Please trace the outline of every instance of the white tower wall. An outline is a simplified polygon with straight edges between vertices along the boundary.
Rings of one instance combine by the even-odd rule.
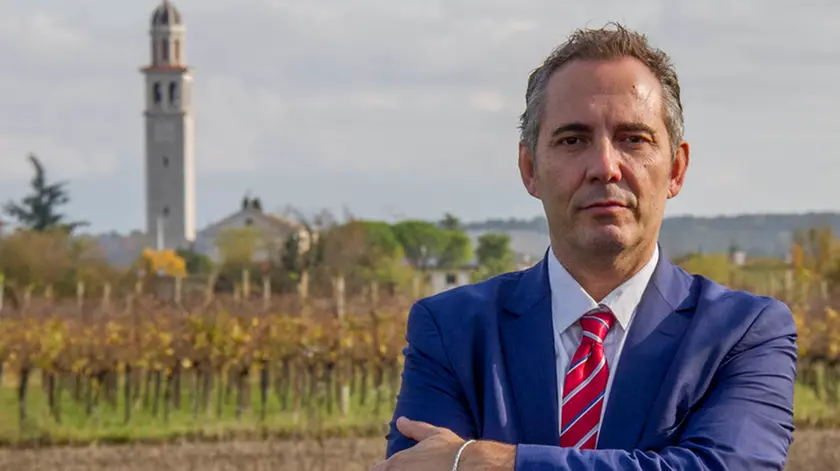
[[[146,228],[150,246],[169,249],[187,248],[195,239],[195,164],[194,147],[195,135],[192,98],[192,72],[185,64],[185,30],[178,12],[168,0],[164,1],[153,13],[150,34],[150,64],[142,69],[145,76],[145,153]]]

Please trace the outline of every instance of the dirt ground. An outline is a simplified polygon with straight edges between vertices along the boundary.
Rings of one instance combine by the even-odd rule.
[[[0,450],[0,470],[28,471],[39,470],[72,471],[228,471],[238,470],[267,471],[324,471],[329,470],[366,471],[381,458],[384,450],[384,439],[365,439],[361,440],[328,440],[321,445],[311,442],[241,442],[143,446],[113,446],[74,448],[51,448],[36,450]],[[797,433],[787,469],[793,471],[840,469],[840,448],[836,445],[840,437],[840,430],[826,431],[803,431]]]

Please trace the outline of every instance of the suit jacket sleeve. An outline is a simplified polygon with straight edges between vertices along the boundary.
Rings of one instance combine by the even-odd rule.
[[[438,326],[428,309],[418,302],[413,305],[409,313],[406,331],[407,345],[403,351],[405,358],[401,386],[387,439],[386,458],[413,445],[417,442],[402,435],[396,428],[396,419],[401,416],[447,428],[465,439],[475,437],[474,423],[467,407],[465,396],[445,351]]]
[[[737,470],[783,470],[792,439],[793,427],[793,398],[797,356],[796,331],[791,311],[782,302],[774,301],[757,316],[744,336],[728,354],[716,370],[707,397],[686,420],[686,426],[677,445],[658,450],[576,450],[551,446],[521,445],[517,447],[516,470],[542,471],[555,470],[573,471],[594,469],[623,471],[696,470],[732,471]],[[699,370],[696,374],[709,374]]]

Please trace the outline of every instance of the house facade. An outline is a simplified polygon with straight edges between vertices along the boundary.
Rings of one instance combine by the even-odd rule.
[[[250,200],[246,197],[240,210],[201,230],[197,235],[193,250],[208,257],[215,263],[221,262],[223,255],[220,246],[224,243],[223,239],[228,235],[236,234],[255,238],[254,261],[258,262],[267,260],[280,253],[289,237],[294,234],[298,235],[300,243],[299,250],[303,252],[307,251],[311,243],[309,239],[309,233],[304,226],[296,222],[275,214],[264,212],[258,198]]]

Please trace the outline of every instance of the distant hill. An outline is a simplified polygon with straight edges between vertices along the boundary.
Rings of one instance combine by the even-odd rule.
[[[660,234],[660,241],[665,255],[671,257],[690,252],[726,252],[733,244],[753,256],[765,256],[784,257],[788,252],[794,230],[818,226],[829,226],[840,235],[840,213],[827,213],[783,214],[761,214],[709,217],[686,216],[665,218]],[[513,248],[518,252],[536,257],[542,256],[548,244],[548,232],[546,222],[542,216],[531,219],[495,219],[465,224],[468,233],[475,239],[482,233],[499,231],[507,233],[511,236]]]

